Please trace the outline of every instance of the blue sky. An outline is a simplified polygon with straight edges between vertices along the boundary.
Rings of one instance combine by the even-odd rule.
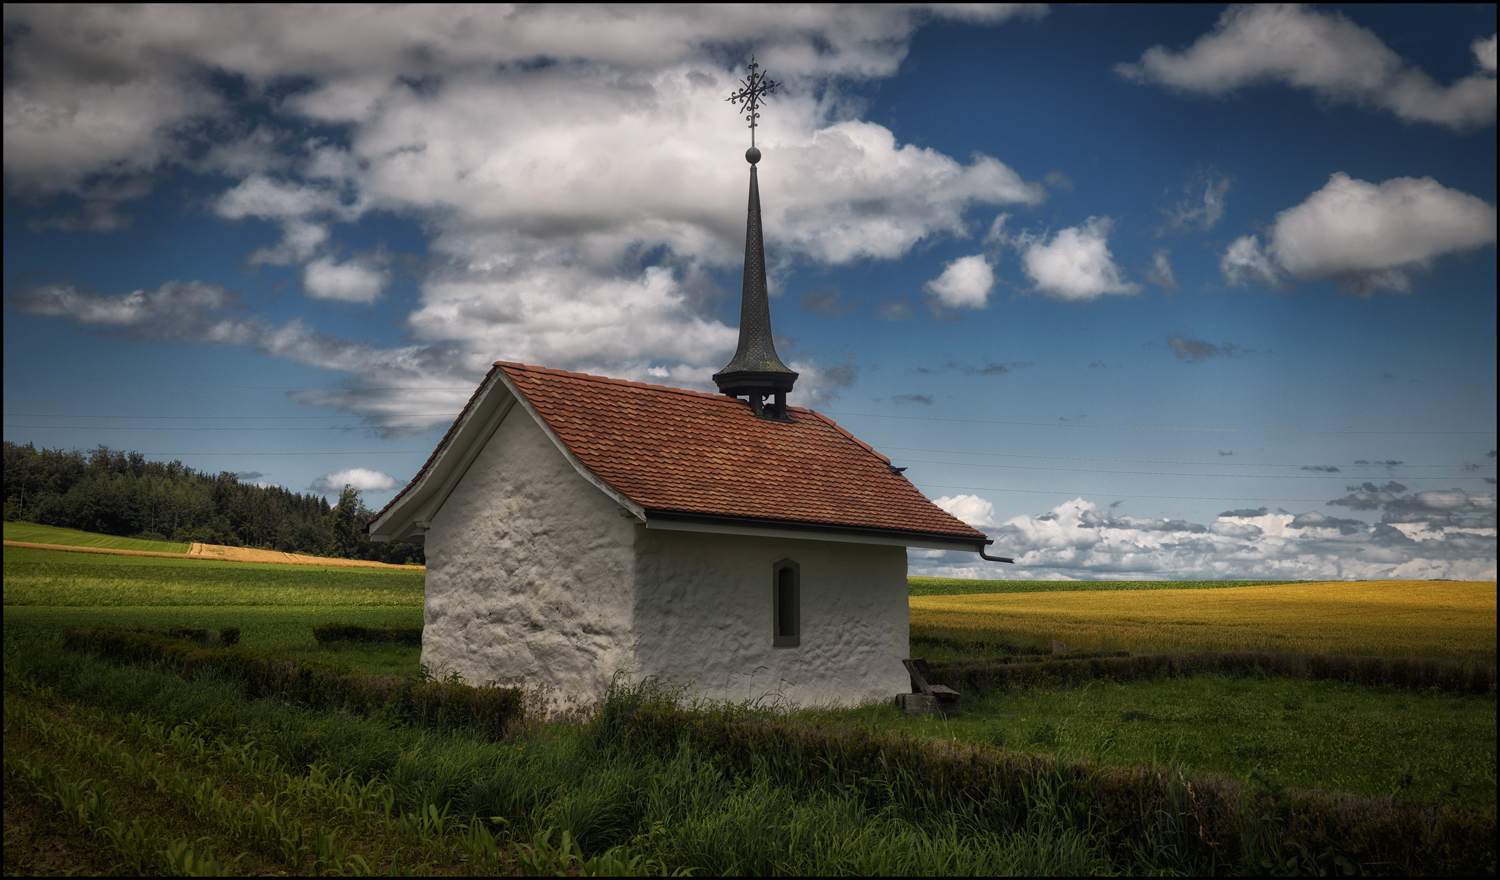
[[[912,551],[912,573],[989,577],[1496,578],[1496,15],[1494,6],[1231,7],[743,8],[30,7],[5,6],[5,439],[51,447],[122,447],[305,492],[357,485],[377,509],[413,475],[491,362],[501,359],[710,390],[736,341],[748,132],[727,101],[752,51],[778,83],[757,129],[774,323],[783,360],[803,374],[790,402],[822,411],[893,458],[931,499],[990,533],[1018,565],[1001,567],[966,554]]]

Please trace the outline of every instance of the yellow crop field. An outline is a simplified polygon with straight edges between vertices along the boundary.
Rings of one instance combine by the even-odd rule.
[[[1071,649],[1125,649],[1136,653],[1190,650],[1254,650],[1387,656],[1492,658],[1496,657],[1496,584],[1492,582],[1419,581],[1344,581],[1212,589],[1014,593],[912,597],[910,601],[912,630],[969,634],[998,633],[1017,638],[1062,640]]]

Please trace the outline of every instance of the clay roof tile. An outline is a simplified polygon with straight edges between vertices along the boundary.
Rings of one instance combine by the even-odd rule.
[[[903,477],[891,471],[890,460],[824,416],[804,408],[789,407],[789,423],[757,419],[744,403],[728,396],[507,362],[496,362],[494,369],[501,370],[584,467],[627,498],[654,513],[777,521],[791,525],[887,530],[985,542],[986,536],[934,505]],[[478,397],[477,391],[416,477],[373,519],[378,519],[422,479]]]
[[[496,363],[585,468],[634,502],[653,512],[741,518],[922,533],[985,540],[985,535],[932,504],[907,479],[891,472],[889,460],[826,417],[803,408],[789,407],[790,423],[757,419],[743,403],[727,396],[511,363]]]

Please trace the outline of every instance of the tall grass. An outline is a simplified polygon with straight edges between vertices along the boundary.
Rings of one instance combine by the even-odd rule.
[[[248,700],[236,685],[207,676],[191,681],[150,668],[117,667],[74,653],[23,651],[6,642],[6,697],[21,688],[52,688],[49,704],[67,700],[118,719],[117,726],[178,725],[226,750],[252,744],[287,768],[318,766],[327,777],[379,781],[390,788],[392,814],[409,823],[473,828],[474,819],[535,855],[565,833],[586,854],[614,853],[612,863],[713,873],[1111,873],[1148,870],[1154,853],[1125,857],[1107,850],[1105,836],[1084,817],[1034,810],[1016,825],[982,820],[975,812],[922,798],[920,785],[884,784],[854,776],[811,776],[773,760],[738,762],[681,742],[666,750],[628,748],[620,723],[654,698],[639,691],[622,693],[591,724],[534,726],[503,743],[490,743],[457,729],[413,730],[376,718],[314,712],[272,700]]]
[[[706,706],[689,713],[676,707],[677,694],[657,687],[619,688],[587,724],[532,726],[497,744],[456,728],[411,729],[384,718],[317,712],[275,700],[249,700],[237,684],[205,676],[189,681],[156,669],[114,666],[71,651],[47,651],[7,638],[4,671],[7,696],[51,687],[45,706],[76,705],[120,730],[176,729],[224,754],[243,752],[239,773],[272,757],[283,773],[316,766],[321,777],[386,787],[390,814],[407,838],[449,842],[443,852],[469,852],[490,870],[505,870],[503,850],[528,870],[692,871],[699,874],[1176,873],[1258,872],[1270,867],[1311,871],[1337,869],[1344,844],[1367,871],[1390,870],[1369,860],[1408,843],[1424,827],[1433,851],[1415,854],[1406,870],[1440,870],[1493,836],[1494,816],[1429,812],[1382,802],[1270,794],[1245,799],[1231,782],[1163,769],[1111,770],[993,749],[973,749],[869,732],[822,730],[754,706]],[[364,850],[369,865],[385,865],[378,853]]]
[[[1481,810],[1495,807],[1496,695],[1460,695],[1433,690],[1398,691],[1339,682],[1198,674],[1191,677],[1163,677],[1126,683],[1043,679],[980,696],[935,669],[929,680],[963,689],[964,713],[956,717],[908,716],[892,705],[832,710],[804,710],[796,716],[810,724],[827,727],[863,727],[879,732],[907,731],[923,739],[1049,755],[1126,767],[1146,767],[1169,759],[1197,773],[1226,775],[1245,785],[1272,784],[1294,789],[1344,791],[1375,798],[1391,797],[1410,802],[1458,802]]]

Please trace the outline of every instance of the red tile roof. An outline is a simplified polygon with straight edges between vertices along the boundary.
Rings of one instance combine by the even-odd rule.
[[[860,530],[866,529],[924,534],[984,542],[987,536],[934,505],[903,477],[890,471],[890,461],[824,416],[803,408],[788,407],[790,423],[756,418],[744,402],[725,396],[505,362],[495,363],[579,461],[604,482],[652,514],[722,517]]]

